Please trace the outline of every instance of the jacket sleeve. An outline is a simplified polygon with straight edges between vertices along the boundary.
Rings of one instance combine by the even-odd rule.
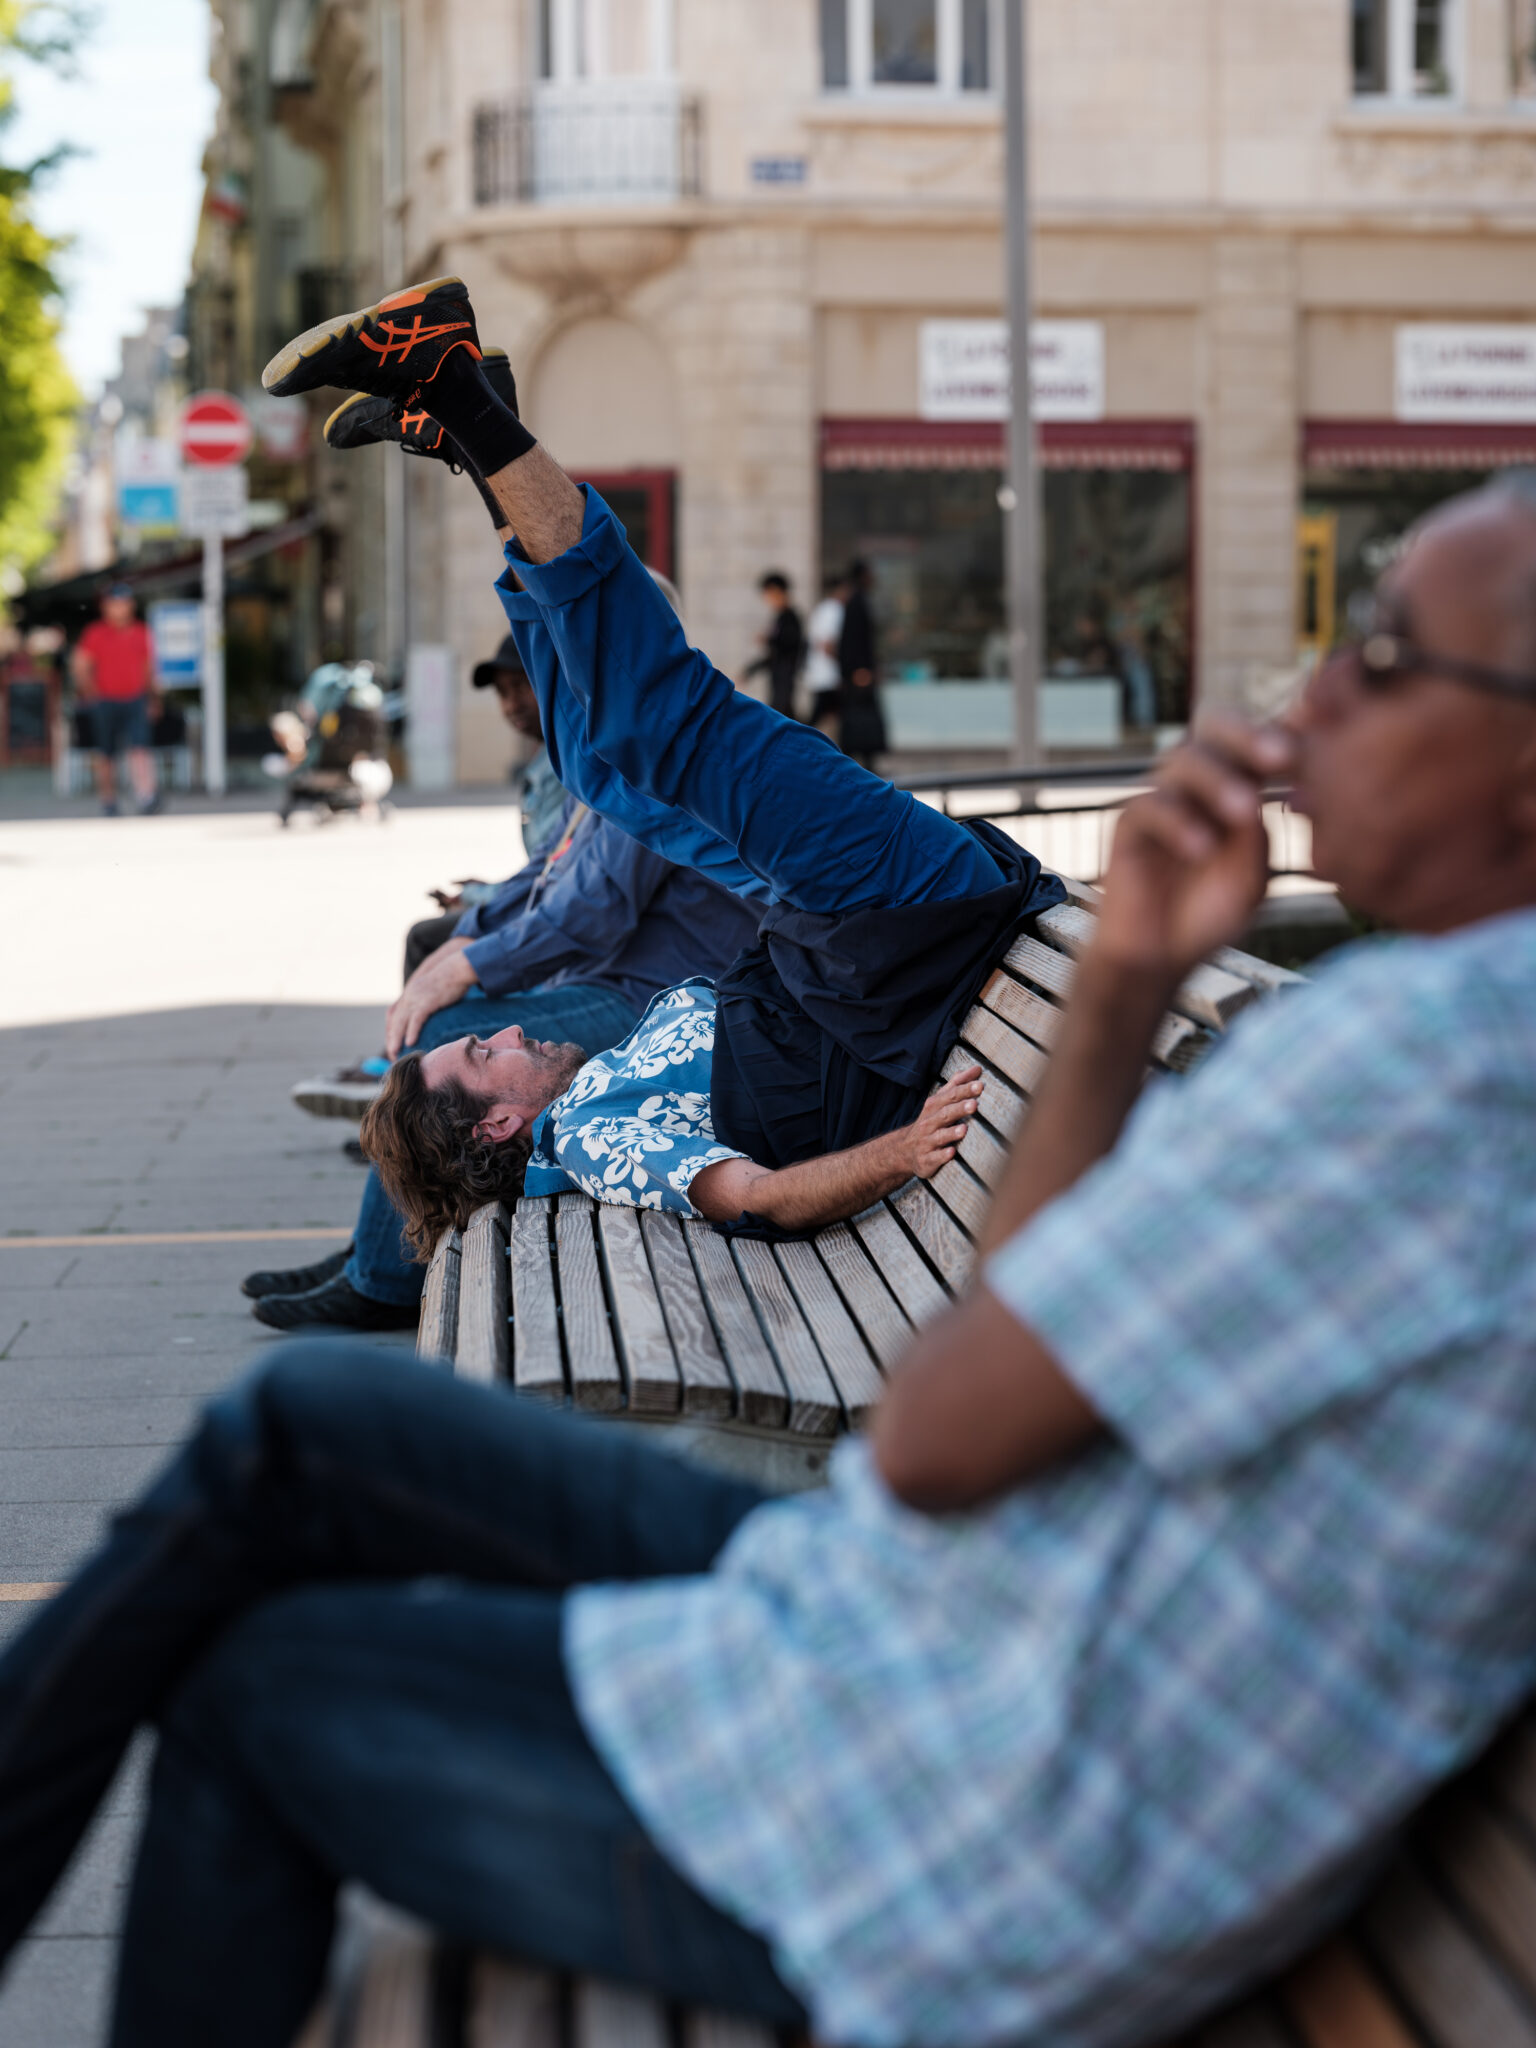
[[[503,927],[524,912],[545,865],[545,855],[538,855],[531,859],[509,879],[500,884],[490,898],[466,911],[455,928],[455,937],[481,938]],[[567,832],[576,805],[575,800],[567,797],[561,813],[555,843]]]
[[[466,957],[484,990],[496,996],[534,986],[556,972],[590,964],[594,969],[608,959],[646,911],[673,866],[590,812],[564,855],[555,864],[547,884],[519,913],[466,948]]]

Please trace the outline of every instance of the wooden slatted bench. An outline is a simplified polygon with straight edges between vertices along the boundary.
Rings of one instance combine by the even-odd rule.
[[[810,1242],[774,1245],[724,1238],[703,1223],[597,1205],[579,1194],[482,1208],[463,1233],[447,1232],[429,1268],[417,1349],[466,1375],[612,1417],[667,1426],[658,1439],[781,1488],[816,1482],[835,1437],[865,1416],[906,1339],[966,1282],[981,1217],[1053,1046],[1078,954],[1091,934],[1093,891],[1079,889],[1012,949],[967,1019],[945,1073],[980,1062],[985,1078],[981,1109],[954,1163]],[[1193,2034],[1181,2048],[1536,2048],[1536,1713],[1527,1713],[1475,1770],[1444,1792],[1415,1823],[1358,1921],[1264,1991]],[[770,2030],[730,2015],[672,2008],[644,1993],[462,1951],[387,1915],[344,1948],[336,1995],[305,2036],[303,2048],[773,2048]],[[1226,948],[1189,978],[1156,1038],[1154,1068],[1187,1071],[1242,1008],[1299,978]]]

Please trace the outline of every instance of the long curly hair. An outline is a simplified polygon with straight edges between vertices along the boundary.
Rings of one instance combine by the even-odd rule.
[[[513,1205],[521,1193],[532,1141],[526,1129],[502,1143],[475,1137],[475,1127],[492,1105],[493,1097],[480,1097],[452,1079],[432,1089],[425,1081],[419,1054],[398,1059],[365,1115],[359,1133],[360,1144],[404,1222],[404,1232],[419,1264],[428,1262],[445,1228],[463,1229],[476,1208],[499,1199]]]

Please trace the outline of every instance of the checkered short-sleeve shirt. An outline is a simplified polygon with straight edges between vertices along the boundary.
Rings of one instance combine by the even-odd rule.
[[[1375,1851],[1428,1787],[1477,1751],[1536,1675],[1536,913],[1519,913],[1444,938],[1355,948],[1309,989],[1264,1007],[1191,1080],[1157,1085],[1113,1153],[991,1259],[985,1282],[1085,1391],[1107,1425],[1096,1449],[971,1514],[927,1518],[893,1501],[859,1443],[843,1448],[826,1493],[768,1505],[747,1519],[707,1577],[579,1591],[567,1602],[566,1653],[585,1726],[659,1842],[707,1893],[766,1935],[824,2039],[890,2048],[1001,2042],[1083,2048],[1161,2037],[1294,1949],[1347,1901]]]

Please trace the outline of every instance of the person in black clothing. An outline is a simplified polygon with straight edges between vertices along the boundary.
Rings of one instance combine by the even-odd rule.
[[[871,770],[876,756],[887,749],[887,737],[877,687],[878,668],[875,630],[868,594],[872,578],[868,565],[859,559],[850,566],[838,658],[841,675],[840,745],[843,752]]]
[[[790,585],[787,577],[779,571],[770,571],[762,577],[759,587],[770,609],[771,623],[762,637],[764,651],[747,668],[748,677],[766,671],[769,677],[771,707],[785,716],[793,716],[794,683],[805,659],[805,637],[800,614],[790,602]]]

